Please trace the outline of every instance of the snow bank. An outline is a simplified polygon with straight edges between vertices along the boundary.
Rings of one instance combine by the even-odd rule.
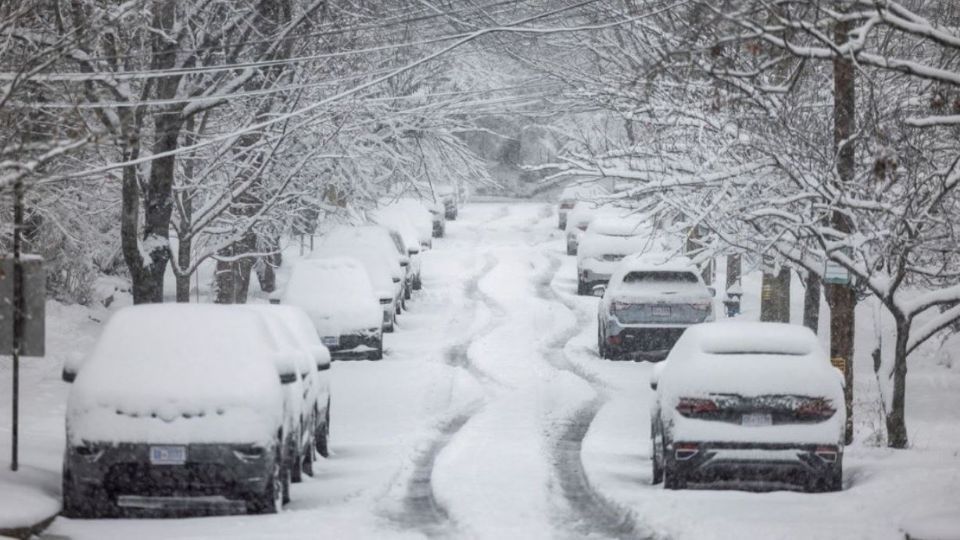
[[[282,400],[278,374],[272,362],[274,351],[270,335],[261,318],[252,312],[224,306],[192,304],[139,306],[121,309],[110,320],[92,353],[77,375],[68,401],[67,428],[70,444],[81,444],[83,440],[98,442],[245,442],[270,440],[281,420]]]
[[[58,475],[28,467],[21,467],[20,471],[14,472],[5,469],[0,472],[0,530],[24,529],[32,527],[58,514],[60,510],[60,499],[58,489],[60,479]]]

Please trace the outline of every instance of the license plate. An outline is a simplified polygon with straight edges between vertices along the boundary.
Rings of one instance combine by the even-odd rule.
[[[652,315],[658,317],[669,317],[671,314],[671,306],[652,306]]]
[[[150,446],[150,463],[156,465],[181,465],[185,463],[186,459],[186,447],[182,446]]]
[[[326,336],[322,338],[322,342],[324,346],[335,346],[339,345],[339,336]]]
[[[752,413],[748,414],[743,414],[741,421],[741,425],[754,427],[759,426],[767,426],[772,425],[772,416],[768,413]]]

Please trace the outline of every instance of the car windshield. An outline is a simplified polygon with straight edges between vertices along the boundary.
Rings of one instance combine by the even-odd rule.
[[[623,283],[628,284],[662,283],[685,284],[694,284],[698,283],[697,277],[693,272],[675,271],[634,271],[626,274],[623,279]]]

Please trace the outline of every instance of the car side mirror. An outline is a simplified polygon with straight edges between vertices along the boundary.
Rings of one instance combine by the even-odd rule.
[[[62,372],[62,381],[69,383],[73,383],[75,380],[77,374],[76,371],[64,368]]]
[[[408,248],[408,255],[415,255],[419,254],[419,249],[414,248],[410,248],[409,250]]]
[[[659,379],[663,370],[664,362],[660,362],[655,364],[651,372],[649,383],[651,390],[655,391],[658,389]]]
[[[280,353],[273,359],[278,372],[280,383],[286,385],[298,381],[297,358],[296,353]]]
[[[311,349],[312,355],[315,361],[316,365],[318,371],[325,371],[330,369],[331,363],[331,357],[328,349],[323,346],[318,346]]]
[[[592,295],[599,298],[603,297],[605,293],[606,289],[606,285],[595,285],[591,290]]]
[[[76,377],[84,358],[80,353],[69,353],[65,359],[61,377],[64,382],[73,383]]]
[[[717,295],[717,289],[714,287],[707,287],[707,289],[709,292],[711,296],[715,298]]]
[[[649,384],[651,390],[656,391],[658,387],[658,381],[651,377]]]

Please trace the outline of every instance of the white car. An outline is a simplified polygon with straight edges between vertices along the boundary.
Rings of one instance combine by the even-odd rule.
[[[397,244],[397,240],[386,227],[370,224],[372,225],[346,226],[338,226],[326,234],[321,241],[321,245],[336,247],[348,247],[363,245],[374,248],[381,252],[394,263],[391,267],[391,272],[395,278],[399,278],[399,282],[403,290],[403,297],[407,298],[407,285],[410,281],[409,267],[410,261],[409,256],[403,248]],[[405,307],[404,302],[401,301],[401,307]]]
[[[830,364],[828,357],[812,330],[796,325],[731,321],[698,325],[688,328],[664,362],[656,366],[650,382],[656,393],[651,412],[651,429],[654,484],[663,481],[668,489],[681,489],[692,483],[723,481],[752,482],[775,486],[798,485],[812,491],[832,491],[841,490],[845,412],[842,374]]]
[[[329,383],[325,381],[330,361],[329,352],[320,342],[307,314],[302,309],[292,306],[257,304],[244,305],[263,316],[272,332],[280,352],[295,354],[298,361],[299,381],[285,386],[287,394],[284,398],[292,403],[289,408],[295,411],[296,422],[290,432],[297,434],[290,440],[300,444],[293,444],[289,454],[294,457],[289,462],[292,482],[301,482],[303,472],[313,477],[314,450],[317,437],[316,430],[325,427],[320,415],[326,415],[329,402]],[[305,337],[304,324],[313,338]]]
[[[587,229],[591,221],[595,218],[598,211],[598,206],[592,202],[581,201],[575,203],[565,218],[565,227],[566,251],[567,255],[577,255],[579,243],[581,238]]]
[[[262,316],[230,305],[169,304],[126,307],[111,317],[90,356],[79,366],[65,366],[63,378],[72,384],[66,411],[66,447],[63,471],[63,513],[71,517],[119,517],[134,512],[180,512],[195,508],[204,512],[271,513],[279,511],[289,484],[288,428],[285,422],[283,387],[298,381],[297,358],[281,353]]]
[[[361,244],[349,245],[335,243],[329,244],[324,243],[310,255],[312,259],[319,259],[333,257],[347,257],[355,259],[363,265],[374,289],[383,312],[382,325],[384,332],[393,332],[396,326],[396,321],[403,295],[404,289],[398,276],[394,275],[394,262],[385,254],[373,247]]]
[[[659,359],[665,357],[673,345],[688,326],[714,320],[714,290],[706,286],[697,267],[687,257],[673,257],[668,254],[636,254],[625,257],[617,266],[598,305],[598,354],[603,358],[615,358],[626,355],[639,359]]]
[[[374,218],[377,223],[399,234],[403,241],[404,247],[407,251],[410,261],[411,290],[420,290],[422,286],[421,273],[422,260],[421,255],[421,237],[417,229],[412,223],[408,214],[398,207],[390,206],[379,209],[374,214]]]
[[[655,245],[648,225],[640,218],[633,216],[615,216],[603,215],[591,220],[579,243],[577,253],[578,295],[589,295],[598,284],[605,286],[620,262],[628,255],[643,251]]]
[[[565,187],[561,193],[558,205],[558,228],[562,230],[566,229],[569,213],[575,206],[578,201],[594,201],[605,196],[609,196],[609,191],[592,180],[590,181],[576,181]]]
[[[381,360],[383,355],[382,326],[383,312],[365,268],[358,260],[345,257],[331,257],[320,259],[311,259],[300,261],[294,266],[289,280],[280,297],[281,304],[299,306],[307,313],[314,325],[323,345],[327,347],[334,358],[365,357],[372,360]]]

